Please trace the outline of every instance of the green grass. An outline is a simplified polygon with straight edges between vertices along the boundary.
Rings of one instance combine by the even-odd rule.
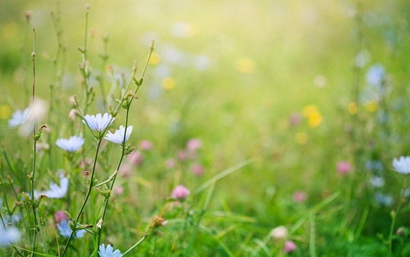
[[[159,62],[149,65],[137,99],[131,104],[129,120],[134,129],[129,142],[136,147],[141,140],[150,140],[155,148],[143,152],[144,162],[132,169],[132,177],[117,177],[115,185],[124,187],[124,194],[112,195],[100,243],[111,243],[123,253],[142,238],[153,216],[162,215],[169,222],[166,226],[149,229],[146,237],[128,256],[284,256],[283,242],[271,239],[270,230],[283,224],[290,232],[287,239],[295,242],[298,248],[289,256],[407,256],[408,234],[395,236],[389,251],[391,212],[403,200],[394,228],[409,227],[407,199],[399,196],[406,177],[395,173],[392,167],[392,158],[409,155],[408,112],[408,72],[409,40],[407,11],[410,7],[406,1],[312,1],[308,3],[295,1],[155,1],[90,2],[87,58],[92,69],[90,83],[95,86],[95,99],[85,115],[104,112],[100,87],[94,78],[103,68],[106,72],[104,90],[107,94],[111,88],[109,69],[122,70],[128,81],[134,59],[138,63],[137,79],[141,73],[149,51],[145,37],[154,31],[157,35],[153,61],[159,56]],[[84,88],[78,65],[82,60],[78,48],[84,45],[84,1],[58,3],[0,3],[0,137],[2,150],[0,165],[3,206],[0,213],[6,215],[4,199],[8,198],[10,207],[21,198],[14,196],[6,176],[10,175],[20,192],[30,190],[29,180],[26,176],[32,169],[32,137],[20,137],[17,129],[9,128],[7,123],[13,110],[27,108],[31,95],[33,34],[31,29],[36,29],[36,95],[55,109],[37,125],[47,124],[52,132],[44,132],[39,142],[49,143],[49,150],[37,154],[35,189],[46,190],[60,168],[71,174],[70,199],[43,199],[37,211],[43,220],[36,250],[54,256],[63,249],[67,239],[58,234],[52,217],[56,211],[70,209],[70,214],[75,218],[88,187],[82,174],[92,166],[80,166],[81,161],[94,156],[96,142],[79,118],[72,122],[67,116],[71,109],[69,97],[76,93],[83,111]],[[370,66],[381,63],[387,72],[388,93],[382,97],[374,113],[361,98],[366,90],[366,72]],[[112,174],[121,155],[120,146],[104,144],[97,162],[96,179],[103,182]],[[33,224],[31,207],[22,209],[23,220],[16,225],[24,234],[15,247],[0,248],[0,254],[18,255],[16,249],[31,251],[33,238],[29,235]],[[54,141],[76,134],[83,135],[87,143],[69,161]],[[203,144],[194,159],[178,161],[175,168],[166,168],[165,161],[176,156],[191,138],[199,138]],[[90,256],[95,248],[95,237],[88,232],[84,238],[74,240],[67,256]],[[103,197],[94,190],[80,222],[96,225]],[[185,203],[169,202],[173,189],[181,182],[192,192]],[[58,56],[55,68],[52,63],[58,52],[58,42],[50,12],[54,12],[60,19],[61,39],[66,51]],[[320,125],[313,128],[303,113],[306,106],[314,106],[323,118]],[[192,35],[180,38],[172,35],[171,28],[177,21],[190,25]],[[166,65],[176,86],[170,90],[162,88],[163,78],[157,72]],[[199,55],[206,55],[211,63],[207,70],[197,70],[193,60]],[[349,161],[353,167],[352,172],[343,176],[338,174],[336,166],[339,161]],[[354,58],[364,50],[370,58],[364,67],[354,67]],[[377,193],[392,195],[394,203],[385,207],[376,200]],[[383,187],[375,188],[368,182],[374,173],[386,179]],[[102,38],[109,34],[108,52],[109,58],[105,66],[99,56],[105,51]],[[368,160],[381,161],[381,174],[366,169]],[[190,170],[194,163],[200,163],[205,169],[203,176],[194,176]],[[126,121],[123,108],[110,128],[116,129]],[[295,191],[304,191],[308,196],[306,201],[297,204],[293,199]],[[244,165],[215,183],[208,183],[233,167]],[[301,116],[301,123],[292,127],[288,120],[294,112]],[[22,13],[32,9],[33,17],[27,26]],[[348,113],[348,104],[357,101],[358,113]],[[168,56],[171,48],[185,58],[178,62],[178,55]],[[381,122],[379,116],[387,114],[388,122]],[[119,88],[113,91],[115,98],[120,98]],[[57,86],[53,92],[48,85],[53,83]]]

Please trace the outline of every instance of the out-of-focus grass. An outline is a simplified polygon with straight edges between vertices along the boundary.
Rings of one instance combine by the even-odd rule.
[[[163,167],[163,155],[173,156],[190,138],[199,137],[204,143],[200,158],[206,168],[205,177],[190,179],[190,183],[197,186],[221,171],[245,159],[256,157],[256,162],[219,182],[211,205],[229,213],[233,211],[257,219],[256,234],[265,234],[263,228],[296,222],[302,211],[290,204],[293,191],[302,190],[309,192],[309,204],[316,204],[340,187],[342,191],[350,181],[337,175],[335,165],[337,161],[352,158],[350,148],[343,143],[349,140],[345,132],[346,110],[351,99],[354,77],[353,62],[360,45],[365,45],[372,57],[371,63],[385,61],[400,67],[394,48],[390,46],[376,28],[398,26],[395,21],[384,23],[383,19],[397,12],[402,2],[365,1],[361,5],[364,11],[363,26],[359,27],[355,17],[358,12],[356,2],[318,0],[306,2],[294,1],[180,1],[90,1],[89,30],[89,57],[92,68],[100,69],[101,63],[97,55],[103,52],[102,36],[110,35],[109,62],[128,71],[136,58],[141,67],[148,50],[147,40],[155,39],[157,63],[148,66],[147,77],[133,111],[132,123],[135,127],[133,143],[145,138],[154,142],[156,154],[136,174],[129,192],[130,208],[138,207],[142,213],[149,214],[171,189],[172,177]],[[1,90],[6,90],[19,108],[24,108],[22,73],[17,71],[19,67],[26,67],[26,72],[30,73],[31,27],[37,30],[38,68],[37,96],[48,99],[51,76],[51,61],[57,48],[56,37],[49,13],[56,7],[47,2],[20,4],[4,2],[0,6],[0,60]],[[77,67],[81,57],[76,47],[83,45],[84,29],[84,1],[60,2],[64,43],[67,48],[65,73],[71,74],[72,88],[63,89],[57,97],[63,109],[62,116],[67,115],[69,110],[68,97],[78,90],[81,77]],[[304,117],[301,126],[293,127],[288,124],[291,113],[303,113],[304,106],[315,106],[323,118],[319,127],[310,127]],[[164,78],[157,75],[160,65],[166,65],[171,71],[170,79],[176,84],[170,91],[163,88]],[[203,71],[195,69],[192,59],[200,54],[209,57],[210,68]],[[187,35],[178,39],[170,32],[178,21],[185,25]],[[26,29],[23,10],[32,10],[33,14],[30,24]],[[358,42],[358,30],[367,35],[364,42]],[[157,185],[154,179],[158,177],[169,182]],[[0,95],[1,104],[8,104],[5,94]],[[147,197],[139,200],[134,190]],[[242,239],[246,233],[242,231],[237,236]],[[161,95],[153,97],[151,92],[157,92]],[[177,55],[170,56],[169,48]],[[31,74],[25,83],[30,84]],[[124,213],[130,212],[125,205]]]

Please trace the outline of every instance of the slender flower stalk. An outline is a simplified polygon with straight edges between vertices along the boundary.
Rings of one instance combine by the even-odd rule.
[[[116,171],[120,169],[121,164],[125,155],[125,143],[128,139],[129,135],[133,129],[131,125],[131,130],[128,134],[128,126],[129,112],[131,104],[134,98],[130,96],[130,100],[128,102],[126,110],[126,116],[125,127],[123,135],[122,144],[122,151],[120,159],[118,163]],[[154,49],[154,42],[152,42],[149,54],[147,59],[141,76],[138,82],[134,79],[135,71],[136,73],[136,63],[134,62],[133,68],[133,72],[130,78],[129,82],[127,86],[127,91],[133,79],[135,81],[137,86],[135,90],[133,95],[135,96],[139,89],[142,84],[146,69],[148,65],[151,56]],[[108,206],[108,202],[110,198],[110,194],[105,198],[104,205],[103,214],[101,220],[102,220],[101,227],[98,233],[98,245],[100,245],[102,228]],[[127,251],[122,255],[124,256],[128,253],[145,239],[146,235],[132,247]],[[110,186],[110,191],[114,190],[113,189],[118,172],[115,172],[115,175],[113,177],[112,182]],[[124,93],[122,97],[121,101],[118,105],[114,113],[116,113],[124,100],[125,100],[126,94]]]

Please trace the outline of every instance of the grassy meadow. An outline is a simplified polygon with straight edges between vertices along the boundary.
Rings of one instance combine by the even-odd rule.
[[[84,1],[1,1],[0,9],[0,256],[97,256],[104,257],[139,256],[410,256],[409,182],[410,164],[410,104],[409,100],[410,4],[403,0],[382,1],[378,0],[247,1],[243,0],[176,1]]]

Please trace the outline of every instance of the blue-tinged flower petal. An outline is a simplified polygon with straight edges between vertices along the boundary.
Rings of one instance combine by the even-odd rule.
[[[85,115],[84,118],[83,123],[84,123],[92,130],[98,132],[102,132],[113,122],[115,118],[112,117],[111,114],[106,113],[103,115],[101,115],[100,113],[96,115]]]
[[[103,244],[99,246],[99,250],[98,252],[100,256],[101,257],[121,257],[123,256],[119,250],[118,249],[114,251],[113,247],[109,244],[108,244],[106,248],[104,244]]]
[[[67,178],[62,174],[58,177],[60,177],[60,186],[56,185],[58,184],[52,183],[50,185],[50,190],[48,190],[40,192],[35,191],[34,194],[35,198],[36,198],[40,195],[45,195],[49,198],[61,198],[65,196],[68,190],[69,183],[69,179]]]
[[[63,220],[56,224],[59,231],[61,235],[67,238],[69,238],[72,232],[72,230],[70,226],[69,225],[67,220]],[[84,235],[86,231],[87,230],[82,229],[81,230],[77,230],[75,233],[74,238],[82,238]]]
[[[84,143],[84,139],[81,137],[77,136],[73,136],[68,139],[63,138],[59,139],[56,141],[56,145],[62,149],[69,152],[74,152],[78,150]]]
[[[407,157],[402,156],[398,159],[394,159],[392,164],[393,164],[394,169],[398,172],[404,174],[409,174],[410,172],[410,156],[405,156]]]
[[[124,142],[125,127],[121,125],[120,128],[113,133],[109,131],[105,137],[105,139],[112,142],[116,144],[122,144],[126,142],[129,139],[131,132],[132,134],[133,126],[128,126],[126,130],[125,140]]]
[[[25,110],[21,111],[22,110],[17,110],[12,114],[12,118],[8,121],[10,127],[16,127],[23,124],[28,120],[29,114],[29,110],[27,107]]]
[[[8,227],[6,228],[2,226],[4,225],[0,225],[0,246],[5,246],[16,243],[17,242],[20,240],[21,233],[20,232],[17,228],[13,227]]]

